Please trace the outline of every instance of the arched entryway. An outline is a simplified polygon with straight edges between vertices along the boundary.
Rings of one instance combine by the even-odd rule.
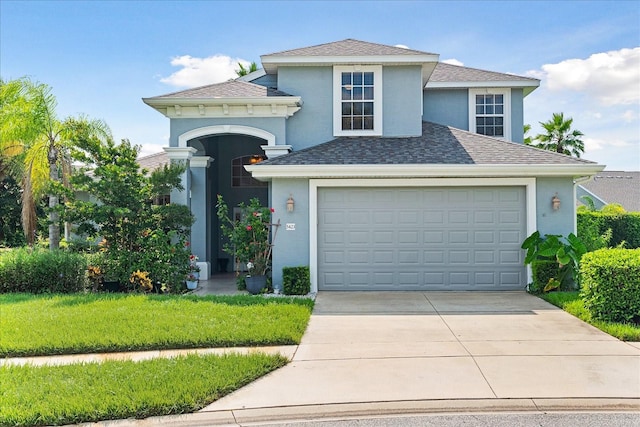
[[[257,198],[266,206],[269,202],[268,184],[256,180],[244,169],[244,165],[266,158],[264,147],[275,144],[275,136],[260,129],[243,126],[228,126],[210,126],[189,131],[179,137],[179,144],[185,148],[192,148],[196,150],[190,162],[190,206],[196,220],[192,227],[191,234],[192,251],[200,258],[200,262],[205,264],[209,274],[217,274],[224,270],[226,258],[226,270],[230,272],[233,268],[231,257],[223,251],[223,239],[221,235],[215,207],[217,194],[222,195],[231,211],[241,203],[248,203],[251,198]]]

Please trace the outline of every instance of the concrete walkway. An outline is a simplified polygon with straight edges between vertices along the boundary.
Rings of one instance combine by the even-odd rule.
[[[559,407],[581,409],[623,408],[640,411],[640,344],[622,342],[535,297],[522,292],[475,293],[403,292],[319,292],[308,329],[290,364],[211,404],[200,412],[201,417],[251,421],[288,416],[302,416],[309,411],[336,415],[361,411],[389,411],[419,407],[453,407],[477,410],[479,406],[493,410],[500,407],[536,410],[541,407]]]

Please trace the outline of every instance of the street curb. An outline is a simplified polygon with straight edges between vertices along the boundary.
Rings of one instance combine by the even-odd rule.
[[[191,414],[152,417],[140,420],[128,419],[79,424],[83,427],[139,427],[165,425],[180,427],[219,426],[236,426],[254,424],[280,422],[300,422],[305,421],[377,417],[397,415],[487,413],[536,413],[559,412],[636,412],[640,414],[640,398],[573,398],[569,399],[557,398],[518,398],[514,399],[464,399],[370,402],[290,406],[213,411],[202,411]]]

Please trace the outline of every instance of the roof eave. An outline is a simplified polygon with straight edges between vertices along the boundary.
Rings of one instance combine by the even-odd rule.
[[[260,164],[245,166],[246,170],[252,173],[253,178],[263,181],[268,181],[274,178],[427,178],[446,177],[450,178],[461,177],[551,177],[567,176],[575,178],[594,175],[604,169],[606,165],[594,164],[575,165],[521,164],[504,164],[500,165],[488,164],[477,165],[433,164],[397,164],[371,165],[367,164],[323,165],[279,165]]]
[[[536,80],[527,81],[517,80],[505,80],[503,81],[470,81],[448,82],[434,82],[430,81],[423,87],[426,89],[457,89],[480,88],[485,88],[489,87],[496,88],[522,88],[525,96],[526,96],[540,86],[540,81]]]

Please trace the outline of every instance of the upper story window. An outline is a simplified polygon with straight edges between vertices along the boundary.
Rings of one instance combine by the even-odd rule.
[[[382,66],[334,66],[334,135],[338,136],[359,135],[382,135]]]
[[[510,91],[507,89],[469,89],[469,108],[470,114],[469,123],[469,129],[473,132],[484,135],[490,136],[507,140],[511,140],[510,127]]]
[[[251,165],[263,160],[263,156],[250,155],[239,157],[232,159],[232,187],[264,187],[268,186],[268,183],[259,181],[253,178],[249,172],[243,167],[246,165]]]

